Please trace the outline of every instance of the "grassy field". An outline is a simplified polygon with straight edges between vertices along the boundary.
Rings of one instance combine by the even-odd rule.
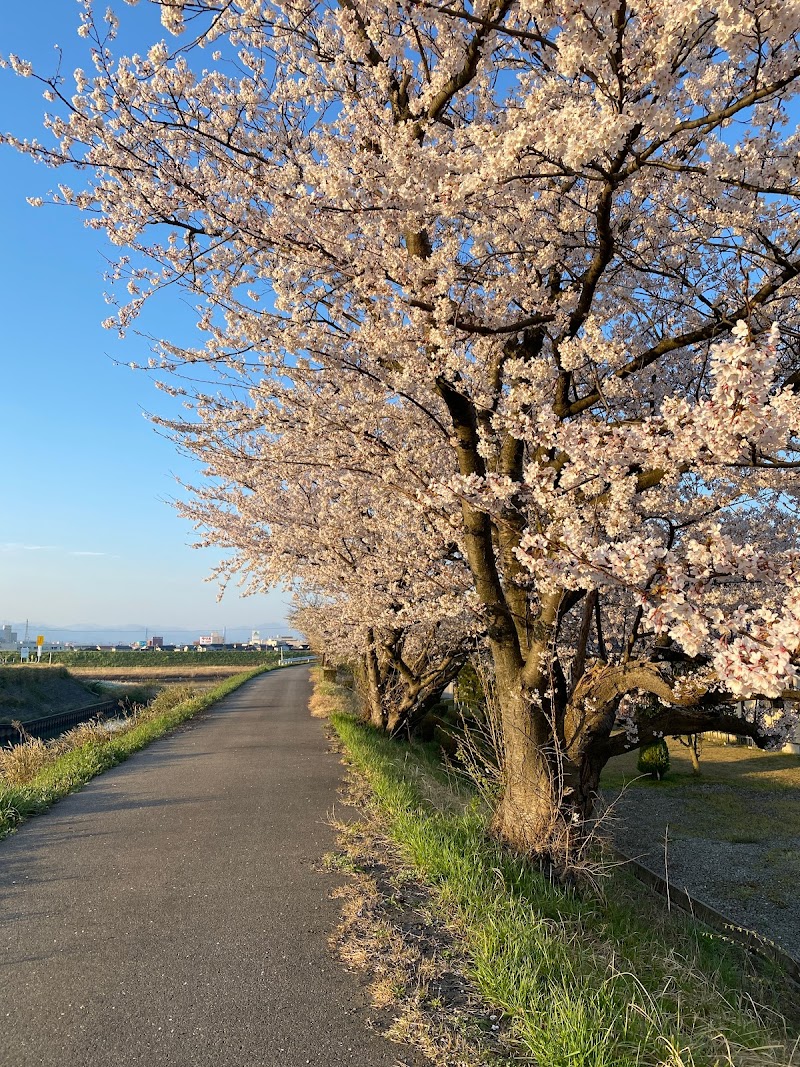
[[[154,667],[201,667],[237,667],[241,670],[253,667],[279,663],[278,653],[243,649],[239,650],[214,650],[203,652],[191,651],[135,651],[127,649],[120,649],[115,652],[105,651],[63,651],[53,655],[54,660],[72,670],[79,667],[129,667],[147,669]]]
[[[800,790],[800,756],[795,754],[763,751],[746,745],[727,744],[714,740],[704,740],[700,759],[701,775],[693,775],[687,748],[674,739],[667,739],[670,756],[670,770],[665,782],[674,786],[703,779],[769,788],[780,785]],[[632,752],[611,761],[603,771],[603,782],[612,785],[620,785],[640,776],[637,770],[637,753]]]
[[[641,776],[637,769],[635,752],[621,757],[607,764],[600,781],[605,796],[612,797],[622,790],[644,790],[682,796],[685,803],[684,824],[678,823],[672,828],[678,833],[690,833],[694,836],[734,842],[766,842],[777,836],[800,836],[800,755],[764,752],[756,748],[707,741],[703,744],[700,775],[693,774],[686,748],[676,741],[669,739],[670,771],[661,782]]]
[[[682,915],[667,912],[662,899],[651,896],[620,869],[611,869],[603,892],[560,889],[523,859],[510,854],[487,836],[485,814],[459,791],[453,792],[430,746],[395,744],[347,714],[334,714],[331,719],[352,765],[370,786],[374,816],[400,849],[406,863],[430,891],[441,919],[468,953],[470,977],[483,998],[495,1006],[506,1047],[505,1062],[556,1067],[751,1067],[800,1063],[796,1030],[782,1022],[779,1008],[792,1000],[776,973],[755,973],[753,963],[741,950]]]

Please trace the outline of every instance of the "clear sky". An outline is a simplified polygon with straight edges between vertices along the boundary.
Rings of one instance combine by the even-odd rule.
[[[113,640],[123,640],[122,627],[160,633],[182,631],[185,640],[224,626],[236,640],[253,626],[268,634],[284,630],[287,597],[280,593],[243,598],[232,587],[218,605],[216,585],[204,581],[220,554],[192,549],[193,531],[167,503],[182,493],[175,477],[192,482],[195,468],[145,418],[144,411],[167,412],[167,400],[145,373],[129,370],[128,362],[148,357],[147,341],[130,335],[124,342],[99,325],[110,311],[103,299],[105,261],[111,254],[101,234],[86,229],[79,213],[60,207],[31,208],[25,197],[44,195],[60,181],[79,187],[78,180],[37,165],[0,145],[0,187],[4,207],[0,264],[0,623],[24,624],[26,619],[46,632],[102,628]],[[57,63],[56,43],[64,49],[63,73],[91,65],[77,32],[79,5],[71,0],[36,0],[30,4],[5,4],[0,25],[0,54],[16,53],[49,74]],[[22,136],[43,138],[41,118],[46,106],[37,83],[0,69],[0,129]],[[124,50],[144,50],[162,34],[156,11],[146,2],[134,8],[114,2],[122,20]],[[151,309],[145,325],[152,334],[169,336],[188,328],[188,316],[177,297]]]

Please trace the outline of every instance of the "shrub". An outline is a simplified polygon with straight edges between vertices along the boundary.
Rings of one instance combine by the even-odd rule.
[[[664,738],[659,741],[641,748],[639,752],[637,767],[640,773],[649,775],[653,778],[659,780],[665,776],[670,766],[670,760],[668,747]]]

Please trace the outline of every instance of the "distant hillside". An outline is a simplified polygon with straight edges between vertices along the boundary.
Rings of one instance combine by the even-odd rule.
[[[64,711],[99,703],[103,699],[73,677],[65,667],[37,666],[0,667],[0,722],[27,721]]]

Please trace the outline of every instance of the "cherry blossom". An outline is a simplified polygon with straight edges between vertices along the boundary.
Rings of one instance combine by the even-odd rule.
[[[465,636],[486,635],[505,736],[505,782],[494,825],[517,846],[549,854],[591,811],[602,767],[614,754],[658,736],[724,728],[776,744],[792,723],[798,654],[798,281],[800,277],[799,138],[792,117],[800,83],[799,0],[641,0],[483,0],[476,6],[360,0],[318,6],[303,0],[157,0],[166,36],[140,55],[115,57],[116,16],[104,21],[85,0],[81,28],[89,53],[72,86],[11,56],[6,63],[51,94],[47,143],[6,135],[7,144],[70,174],[51,199],[72,205],[119,247],[109,325],[128,330],[151,295],[178,289],[196,308],[201,345],[189,351],[164,337],[152,355],[154,373],[189,405],[191,416],[169,428],[208,468],[189,511],[208,541],[232,553],[220,573],[252,585],[295,581],[307,625],[344,656],[390,656],[391,648],[457,650]]]

